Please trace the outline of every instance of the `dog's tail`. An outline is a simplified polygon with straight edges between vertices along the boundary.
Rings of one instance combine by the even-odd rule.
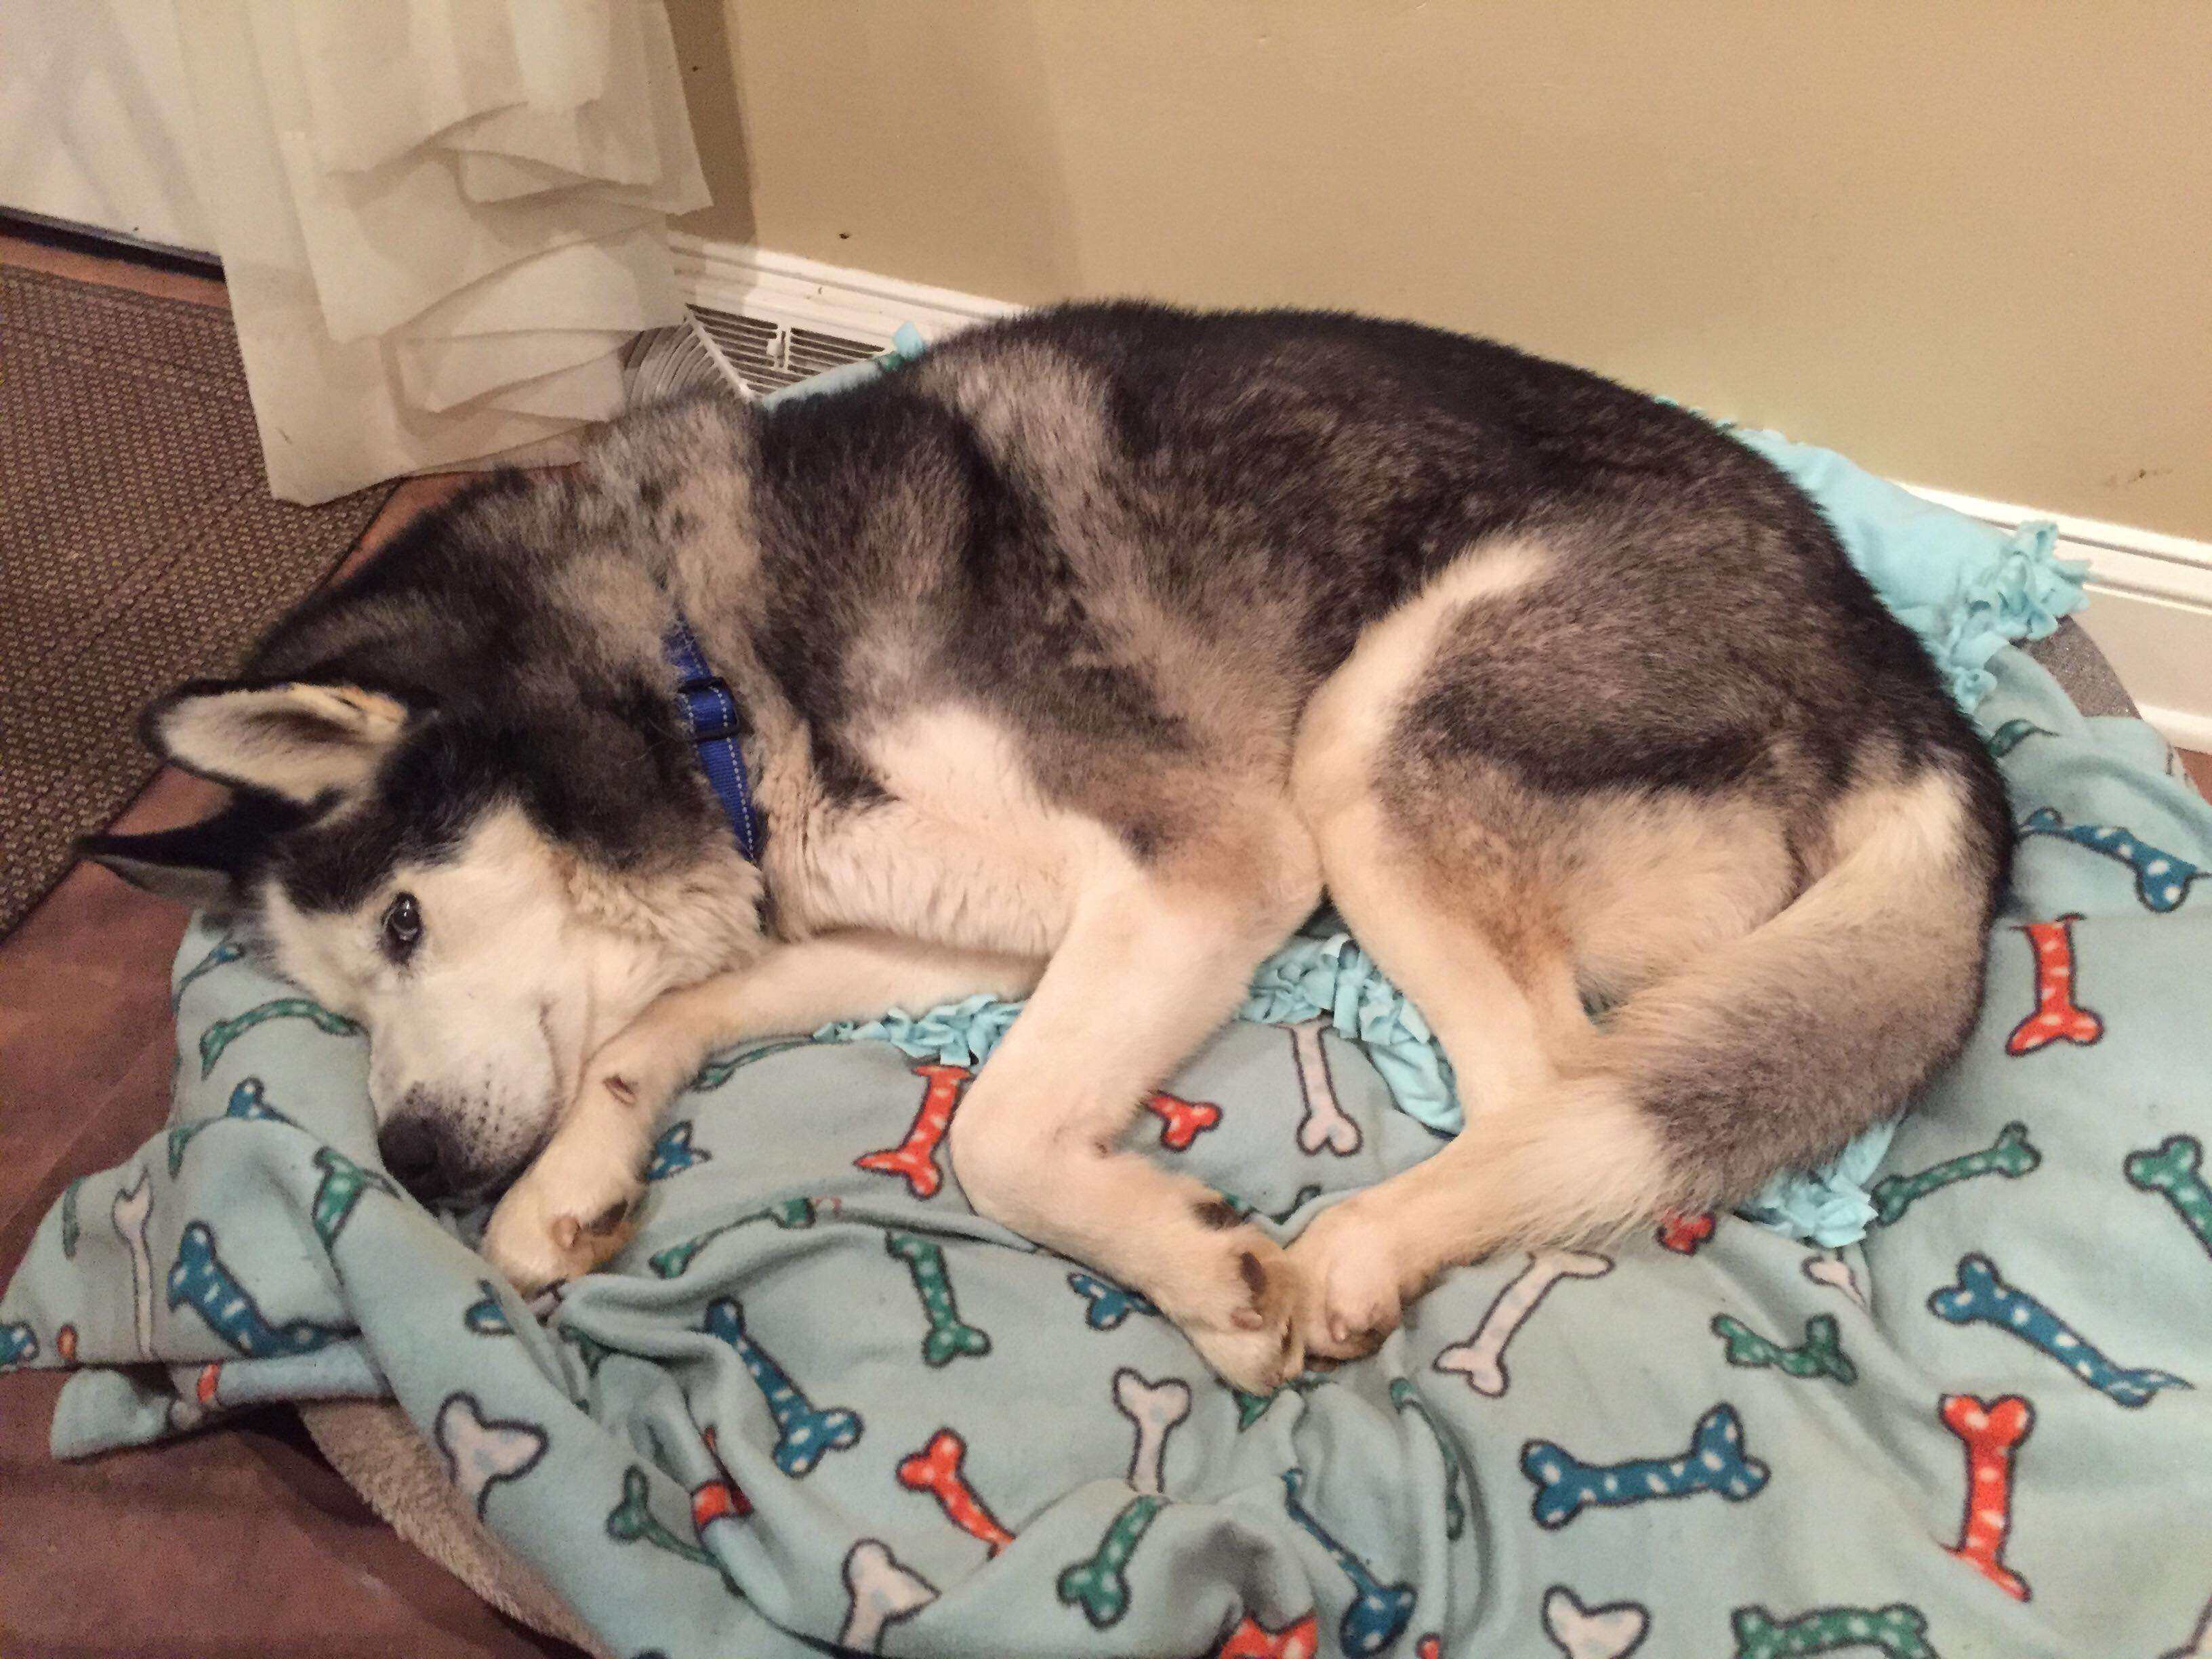
[[[1958,1051],[1979,1009],[1989,925],[2008,871],[2010,841],[2001,783],[1977,759],[1946,755],[1901,781],[1852,789],[1832,819],[1830,861],[1798,897],[1764,925],[1633,996],[1600,1023],[1583,1054],[1555,1088],[1480,1121],[1480,1156],[1461,1216],[1479,1250],[1613,1236],[1667,1212],[1698,1211],[1747,1197],[1778,1170],[1815,1165],[1887,1114]]]

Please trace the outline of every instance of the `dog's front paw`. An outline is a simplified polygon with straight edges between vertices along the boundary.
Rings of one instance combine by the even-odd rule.
[[[482,1242],[482,1253],[526,1297],[556,1282],[590,1273],[617,1254],[633,1237],[642,1184],[628,1168],[578,1168],[559,1156],[557,1145],[522,1176],[495,1207]]]
[[[1372,1218],[1355,1198],[1322,1213],[1292,1244],[1288,1256],[1299,1287],[1298,1323],[1306,1349],[1316,1357],[1337,1361],[1371,1354],[1399,1324],[1403,1312],[1403,1288],[1387,1224]]]
[[[1206,1236],[1203,1254],[1171,1283],[1157,1287],[1153,1298],[1184,1333],[1209,1365],[1232,1386],[1253,1395],[1271,1393],[1304,1369],[1304,1355],[1296,1317],[1299,1300],[1293,1269],[1281,1249],[1258,1230],[1245,1226]]]

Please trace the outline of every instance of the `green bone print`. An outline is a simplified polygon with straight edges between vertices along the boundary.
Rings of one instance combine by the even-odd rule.
[[[288,997],[264,1003],[236,1016],[213,1023],[202,1034],[198,1044],[203,1079],[207,1078],[225,1050],[236,1040],[262,1024],[283,1018],[307,1018],[325,1032],[336,1036],[358,1036],[363,1029],[352,1020],[325,1009],[319,1004],[304,997]]]
[[[326,1250],[332,1247],[362,1193],[372,1188],[396,1197],[393,1188],[385,1176],[362,1168],[334,1149],[325,1146],[315,1152],[313,1163],[325,1173],[312,1200],[312,1222]]]
[[[1401,1376],[1390,1382],[1389,1392],[1394,1405],[1401,1411],[1410,1411],[1424,1422],[1437,1443],[1446,1472],[1445,1513],[1447,1538],[1455,1540],[1460,1537],[1464,1528],[1466,1516],[1461,1492],[1462,1472],[1457,1449],[1445,1431],[1420,1397],[1413,1382]]]
[[[2040,1164],[2040,1154],[2028,1140],[2026,1124],[2015,1121],[2004,1125],[1991,1146],[1950,1159],[1909,1176],[1890,1176],[1877,1182],[1870,1193],[1882,1224],[1894,1224],[1917,1199],[1955,1182],[1994,1171],[2013,1179],[2033,1171]]]
[[[708,1091],[720,1088],[739,1069],[775,1054],[811,1045],[811,1038],[795,1038],[772,1042],[731,1055],[708,1060],[686,1086],[687,1091]]]
[[[884,1237],[887,1253],[907,1265],[930,1325],[922,1344],[922,1356],[927,1365],[937,1369],[963,1355],[984,1356],[992,1351],[988,1334],[961,1321],[942,1249],[936,1243],[904,1231],[889,1231]]]
[[[2212,1252],[2212,1190],[2201,1172],[2203,1146],[2196,1136],[2172,1134],[2155,1148],[2135,1151],[2125,1158],[2123,1170],[2130,1183],[2139,1190],[2160,1194],[2206,1249]]]
[[[2024,718],[2014,718],[2003,723],[1984,741],[1992,757],[2002,758],[2030,735],[2052,736],[2057,734]]]
[[[185,992],[196,981],[221,966],[240,959],[244,954],[242,947],[232,939],[225,939],[211,947],[201,960],[182,975],[173,989],[172,997],[173,1011],[179,1006]]]
[[[1092,1626],[1103,1629],[1118,1621],[1127,1611],[1130,1596],[1126,1574],[1127,1565],[1165,1500],[1158,1495],[1139,1494],[1126,1505],[1106,1531],[1095,1555],[1069,1566],[1058,1577],[1058,1597],[1065,1605],[1080,1605]]]
[[[1864,1645],[1878,1648],[1891,1659],[1940,1659],[1925,1638],[1926,1619],[1917,1608],[1899,1602],[1880,1609],[1836,1607],[1813,1610],[1794,1620],[1778,1623],[1762,1607],[1738,1607],[1732,1620],[1737,1645],[1735,1659],[1791,1659]]]
[[[1711,1328],[1726,1343],[1726,1357],[1729,1364],[1750,1368],[1774,1368],[1801,1380],[1828,1376],[1846,1385],[1856,1381],[1856,1368],[1840,1349],[1838,1323],[1832,1316],[1824,1314],[1808,1318],[1803,1342],[1796,1347],[1784,1347],[1766,1339],[1726,1314],[1715,1316]]]
[[[633,1464],[624,1474],[622,1500],[606,1516],[605,1529],[617,1542],[627,1543],[641,1540],[690,1561],[720,1571],[720,1564],[709,1552],[672,1532],[653,1515],[648,1503],[649,1484],[642,1469]]]
[[[654,1274],[665,1279],[681,1276],[704,1248],[716,1238],[746,1225],[763,1220],[772,1220],[777,1227],[787,1230],[812,1226],[817,1214],[815,1201],[805,1196],[778,1200],[766,1210],[747,1215],[653,1254],[647,1261]]]

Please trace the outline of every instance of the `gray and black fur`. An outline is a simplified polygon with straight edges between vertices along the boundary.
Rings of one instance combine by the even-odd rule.
[[[1656,1127],[1667,1170],[1637,1212],[1741,1194],[1780,1165],[1817,1158],[1887,1111],[1957,1049],[1978,1000],[1984,934],[2006,879],[2010,836],[1999,775],[1910,632],[1883,608],[1812,503],[1768,462],[1691,413],[1504,346],[1410,325],[1290,311],[1202,314],[1126,302],[1059,307],[958,335],[913,367],[837,394],[757,409],[703,396],[622,421],[573,476],[495,478],[422,520],[362,574],[301,607],[256,653],[246,682],[344,684],[404,705],[406,728],[344,812],[248,791],[206,831],[93,849],[132,868],[199,861],[247,909],[273,884],[301,909],[340,911],[376,892],[397,859],[440,857],[492,801],[517,805],[544,836],[614,878],[679,869],[728,836],[675,711],[659,639],[678,607],[745,706],[766,845],[760,926],[771,939],[883,921],[810,886],[815,852],[898,804],[873,741],[906,710],[957,703],[1001,731],[1048,806],[1107,827],[1139,867],[1194,868],[1254,799],[1289,800],[1309,707],[1368,631],[1483,547],[1540,548],[1542,578],[1453,612],[1345,787],[1368,791],[1394,854],[1474,917],[1524,989],[1562,963],[1581,1002],[1620,1005],[1553,1054],[1566,1083],[1635,1061],[1637,1103]],[[1715,809],[1778,837],[1787,869],[1745,937],[1712,942],[1739,977],[1723,1006],[1656,975],[1581,948],[1565,854],[1592,802]],[[1799,951],[1765,924],[1852,859],[1854,794],[1932,777],[1961,803],[1914,878],[1941,896],[1925,946],[1869,884]],[[1581,1208],[1468,1228],[1471,1249],[1553,1229],[1636,1219],[1596,1197]]]

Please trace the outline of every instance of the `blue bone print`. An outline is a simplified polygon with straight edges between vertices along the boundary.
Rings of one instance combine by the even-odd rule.
[[[246,1358],[303,1354],[318,1350],[347,1335],[343,1329],[301,1318],[273,1325],[218,1256],[214,1233],[204,1221],[194,1221],[185,1228],[167,1283],[167,1305],[172,1310],[188,1303],[216,1334]]]
[[[647,1182],[662,1181],[712,1158],[712,1153],[692,1146],[694,1122],[687,1118],[672,1125],[655,1140],[645,1174]]]
[[[31,1364],[36,1360],[41,1348],[34,1330],[27,1322],[13,1322],[0,1326],[0,1371]]]
[[[1417,1594],[1408,1583],[1382,1584],[1370,1567],[1326,1530],[1299,1500],[1304,1473],[1295,1468],[1282,1472],[1287,1510],[1291,1519],[1321,1544],[1353,1586],[1355,1596],[1340,1621],[1340,1638],[1346,1654],[1363,1656],[1381,1653],[1395,1641],[1411,1620]]]
[[[860,1438],[863,1425],[859,1415],[841,1407],[818,1410],[802,1395],[782,1369],[746,1335],[741,1304],[725,1297],[710,1304],[705,1314],[705,1331],[732,1346],[763,1395],[781,1434],[772,1455],[779,1469],[793,1479],[804,1478],[827,1452],[850,1447]]]
[[[1115,1285],[1085,1272],[1076,1271],[1067,1274],[1067,1283],[1086,1303],[1085,1321],[1092,1329],[1110,1330],[1121,1325],[1132,1312],[1158,1316],[1159,1308],[1141,1293]]]
[[[489,1280],[480,1279],[477,1284],[481,1297],[465,1310],[463,1317],[465,1328],[474,1334],[483,1335],[513,1334],[513,1328],[500,1302],[495,1289]]]
[[[2174,911],[2184,902],[2194,881],[2208,873],[2195,865],[2145,842],[2125,828],[2115,825],[2065,824],[2058,811],[2047,806],[2033,810],[2018,828],[2021,836],[2045,835],[2068,841],[2128,865],[2135,874],[2137,899],[2156,914]]]
[[[248,1076],[234,1088],[223,1114],[171,1127],[167,1136],[167,1160],[169,1174],[173,1180],[179,1173],[185,1149],[196,1136],[216,1122],[235,1119],[277,1122],[297,1127],[290,1118],[266,1103],[261,1079]]]
[[[1992,757],[2002,758],[2028,737],[2033,735],[2056,736],[2054,732],[2024,718],[2016,718],[2006,721],[1984,740]]]
[[[2125,1408],[2146,1406],[2163,1389],[2191,1387],[2183,1378],[2160,1370],[2119,1366],[2094,1346],[2038,1299],[2004,1283],[1990,1258],[1977,1252],[1960,1259],[1956,1285],[1938,1289],[1929,1298],[1929,1310],[1953,1324],[1986,1323],[2013,1334],[2057,1362]]]
[[[1587,1506],[1614,1507],[1711,1491],[1734,1503],[1748,1499],[1764,1488],[1771,1473],[1764,1463],[1743,1455],[1741,1425],[1734,1407],[1722,1402],[1698,1420],[1688,1452],[1676,1457],[1634,1459],[1607,1465],[1584,1464],[1552,1441],[1531,1441],[1523,1449],[1520,1467],[1537,1488],[1531,1511],[1538,1524],[1552,1530],[1566,1525]]]

